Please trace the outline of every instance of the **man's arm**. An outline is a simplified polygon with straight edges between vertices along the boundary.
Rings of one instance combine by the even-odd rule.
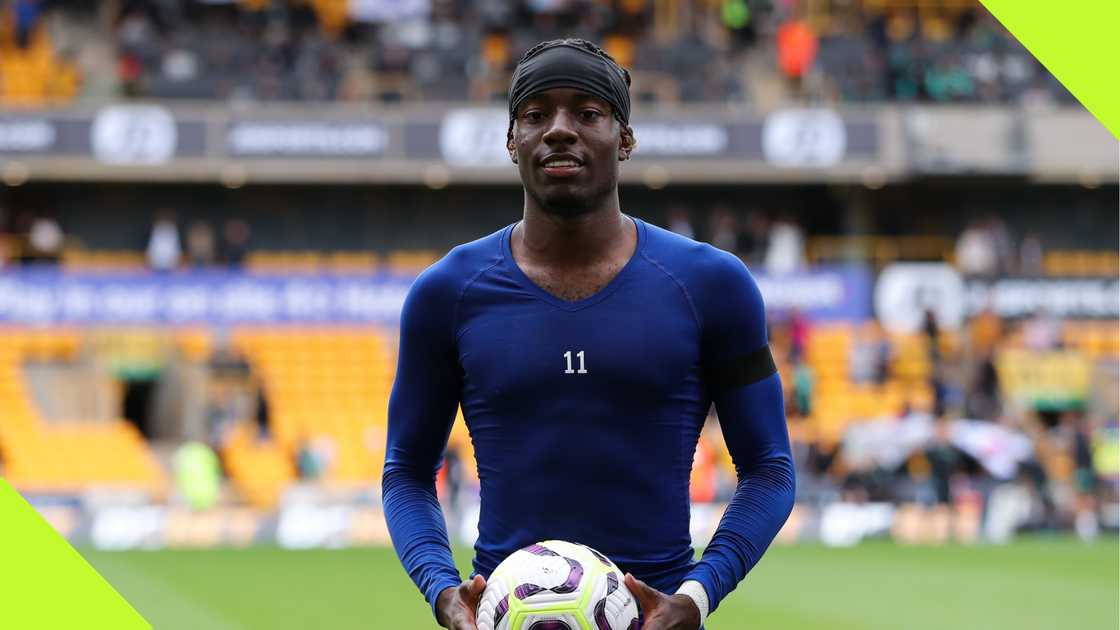
[[[383,509],[395,550],[402,564],[435,612],[440,592],[460,585],[460,578],[452,557],[444,518],[436,494],[435,481],[459,400],[461,375],[454,344],[455,288],[437,266],[420,276],[412,286],[402,309],[397,371],[388,409],[388,433],[382,482]]]
[[[782,387],[767,343],[764,306],[757,285],[741,262],[726,255],[707,278],[719,291],[706,291],[708,296],[719,296],[708,304],[698,304],[703,332],[705,380],[716,407],[723,434],[738,475],[737,487],[721,522],[700,561],[686,577],[683,591],[698,595],[697,582],[708,600],[697,602],[703,612],[710,612],[740,583],[761,557],[790,514],[794,501],[795,476],[784,410]]]

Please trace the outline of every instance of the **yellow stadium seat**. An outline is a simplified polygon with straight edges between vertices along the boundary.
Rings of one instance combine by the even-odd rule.
[[[380,444],[368,444],[370,431],[383,430],[394,361],[389,344],[378,331],[367,329],[293,327],[285,329],[267,328],[238,330],[233,335],[234,342],[244,353],[255,371],[264,375],[276,450],[271,456],[294,462],[301,446],[308,439],[325,436],[333,443],[335,454],[322,482],[332,485],[369,485],[379,476],[383,456]],[[250,500],[274,500],[278,495],[261,481],[245,478],[259,475],[253,466],[231,466],[231,475]],[[231,444],[228,456],[246,458],[244,442]],[[280,475],[282,485],[289,483],[293,476]]]

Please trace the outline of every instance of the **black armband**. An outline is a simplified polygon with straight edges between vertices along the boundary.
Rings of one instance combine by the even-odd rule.
[[[709,391],[714,394],[757,382],[766,378],[778,371],[769,346],[766,345],[747,355],[740,358],[713,366],[705,370],[705,376]]]

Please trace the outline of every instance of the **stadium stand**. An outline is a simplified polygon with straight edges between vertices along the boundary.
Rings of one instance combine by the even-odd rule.
[[[0,330],[0,407],[3,411],[0,427],[0,451],[6,464],[5,476],[18,487],[41,492],[71,492],[86,489],[114,489],[146,491],[158,496],[164,491],[164,474],[136,427],[123,420],[96,421],[78,420],[61,422],[44,420],[30,394],[22,368],[25,361],[63,361],[73,359],[80,348],[80,336],[75,332]]]
[[[76,67],[60,57],[45,25],[39,24],[26,26],[20,25],[13,11],[0,12],[0,104],[29,107],[57,104],[72,100],[79,94],[80,80]]]
[[[234,461],[245,459],[256,462],[272,461],[269,466],[260,466],[266,479],[279,483],[291,480],[278,474],[280,460],[293,461],[301,446],[320,437],[333,439],[334,455],[324,477],[327,483],[365,484],[379,475],[389,390],[395,357],[381,333],[365,330],[284,329],[280,330],[241,330],[234,334],[233,343],[248,359],[253,370],[259,371],[269,404],[271,430],[279,449],[255,447],[244,435],[230,443],[230,454]],[[258,474],[258,465],[230,466],[234,480],[247,479]]]
[[[389,11],[387,2],[363,13],[362,4],[335,0],[261,1],[232,3],[52,3],[29,12],[10,7],[6,13],[0,103],[39,104],[73,100],[84,89],[101,93],[107,80],[120,96],[175,99],[347,101],[491,101],[503,99],[514,62],[533,43],[574,29],[602,43],[610,54],[633,70],[635,96],[641,102],[768,101],[802,99],[833,101],[1005,102],[1021,98],[1068,102],[1070,97],[999,24],[973,3],[893,1],[780,3],[755,0],[744,3],[586,0],[557,3],[485,3],[479,7],[448,1],[433,2],[428,12]],[[62,35],[73,62],[64,60],[48,36],[48,27]],[[796,41],[798,62],[790,66],[790,42]]]

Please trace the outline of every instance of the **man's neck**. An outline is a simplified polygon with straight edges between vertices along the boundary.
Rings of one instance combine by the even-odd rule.
[[[514,229],[515,256],[529,258],[533,263],[562,266],[580,266],[612,256],[620,246],[628,240],[630,223],[620,212],[616,195],[613,202],[591,211],[572,216],[551,213],[527,202],[521,224]]]

